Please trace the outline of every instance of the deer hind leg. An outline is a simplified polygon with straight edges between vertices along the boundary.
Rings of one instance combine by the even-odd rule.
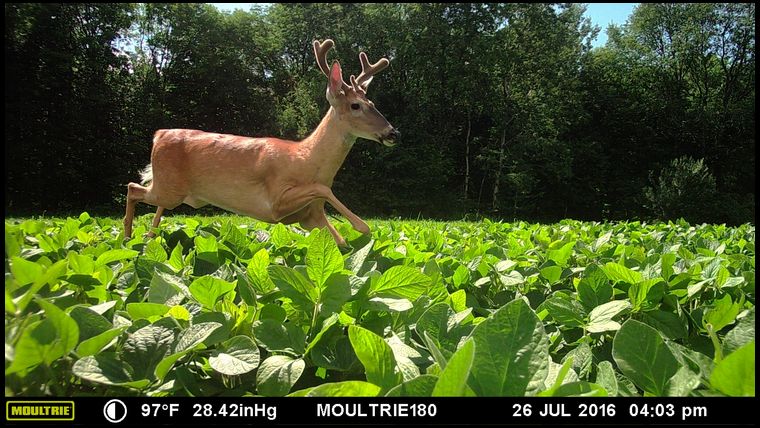
[[[181,203],[183,197],[175,198],[157,196],[153,182],[149,187],[145,187],[133,182],[128,184],[127,200],[126,209],[126,214],[124,219],[125,237],[127,238],[131,237],[136,204],[142,202],[159,207],[153,221],[153,227],[157,227],[165,208],[172,209]],[[154,236],[151,232],[147,235],[150,237]]]
[[[124,220],[124,224],[125,238],[130,238],[132,234],[132,227],[136,204],[144,199],[148,189],[136,183],[130,182],[128,185],[126,208],[126,212]]]

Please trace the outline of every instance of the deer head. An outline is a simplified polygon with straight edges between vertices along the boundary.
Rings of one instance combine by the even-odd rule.
[[[313,41],[315,56],[320,69],[328,79],[328,84],[326,94],[327,99],[338,118],[346,123],[352,135],[378,142],[390,147],[395,145],[401,135],[375,107],[373,102],[366,97],[367,89],[375,74],[387,67],[390,63],[386,58],[382,58],[374,64],[370,64],[366,54],[362,51],[359,55],[362,71],[358,77],[350,75],[350,85],[343,80],[341,66],[337,60],[329,67],[326,57],[327,53],[335,44],[330,38],[323,42]]]

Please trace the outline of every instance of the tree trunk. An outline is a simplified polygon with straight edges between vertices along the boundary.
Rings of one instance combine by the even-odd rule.
[[[470,111],[468,108],[467,117],[467,129],[465,146],[466,148],[466,153],[465,160],[466,166],[465,175],[464,196],[464,200],[468,199],[469,186],[470,182],[470,144],[471,126],[471,122]]]
[[[498,161],[493,192],[492,197],[492,209],[497,212],[498,209],[498,201],[499,185],[501,177],[502,168],[506,142],[506,126],[502,130],[499,153]]]

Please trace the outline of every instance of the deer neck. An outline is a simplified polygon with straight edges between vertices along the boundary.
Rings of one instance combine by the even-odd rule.
[[[356,140],[356,137],[351,134],[346,123],[340,120],[336,111],[331,106],[317,128],[306,138],[300,143],[300,157],[305,160],[307,164],[313,166],[314,170],[315,180],[330,186],[335,175],[343,163],[348,153]]]

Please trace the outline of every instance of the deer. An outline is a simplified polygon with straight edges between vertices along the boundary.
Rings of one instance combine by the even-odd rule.
[[[336,60],[329,67],[326,54],[334,45],[333,39],[323,41],[313,40],[313,48],[318,67],[328,80],[326,97],[330,107],[317,127],[310,135],[297,142],[273,137],[249,137],[187,129],[161,129],[155,132],[149,165],[141,173],[141,184],[130,182],[127,189],[124,229],[125,238],[131,238],[136,204],[141,202],[158,207],[148,237],[153,237],[165,210],[171,210],[184,203],[196,209],[209,204],[241,215],[245,215],[269,223],[298,224],[306,230],[327,228],[338,245],[345,248],[347,242],[327,219],[323,204],[328,203],[347,219],[353,228],[363,234],[370,234],[369,226],[335,197],[331,189],[336,174],[357,139],[362,138],[390,147],[396,146],[401,133],[390,124],[366,96],[368,87],[374,76],[390,64],[386,57],[371,65],[364,51],[359,54],[362,71],[357,77],[351,75],[348,84],[344,81],[340,63]]]

